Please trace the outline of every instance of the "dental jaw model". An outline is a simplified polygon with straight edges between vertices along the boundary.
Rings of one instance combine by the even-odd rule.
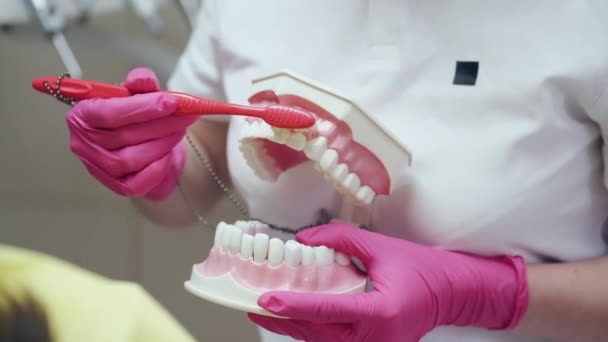
[[[336,218],[360,225],[369,225],[372,204],[376,196],[389,196],[394,189],[397,180],[411,163],[411,154],[387,129],[348,98],[315,82],[289,72],[279,72],[253,81],[254,94],[248,101],[254,106],[280,105],[289,106],[307,111],[313,114],[316,120],[313,127],[301,130],[272,127],[260,120],[249,120],[248,136],[241,140],[240,148],[249,165],[260,177],[272,183],[284,172],[301,163],[313,162],[315,167],[342,196],[341,208]]]
[[[316,123],[311,129],[294,130],[272,127],[260,120],[250,120],[249,136],[241,141],[241,150],[249,164],[258,176],[269,181],[275,181],[281,173],[302,162],[312,161],[337,190],[351,200],[358,206],[369,206],[377,195],[389,195],[393,189],[394,181],[411,162],[411,155],[406,148],[375,120],[349,99],[314,82],[288,72],[282,72],[254,80],[253,85],[255,93],[249,100],[253,106],[263,106],[273,104],[279,104],[305,110],[315,115]],[[284,158],[289,154],[291,158]],[[288,159],[292,162],[284,162]]]
[[[302,163],[313,162],[316,168],[343,197],[338,219],[367,226],[373,201],[377,196],[390,195],[395,186],[395,181],[411,163],[411,154],[383,126],[347,98],[314,82],[288,72],[282,72],[253,80],[254,95],[248,99],[252,106],[282,105],[299,109],[314,114],[315,126],[304,129],[289,129],[273,127],[260,119],[247,118],[246,134],[240,142],[240,149],[248,164],[258,177],[270,182],[276,181],[281,174]],[[342,294],[364,292],[367,279],[351,261],[349,257],[322,246],[316,247],[304,246],[293,240],[282,241],[277,233],[258,221],[240,221],[232,225],[221,223],[217,227],[214,245],[205,261],[193,266],[191,278],[185,285],[188,291],[207,300],[239,310],[273,316],[257,305],[257,299],[262,293],[273,290]]]
[[[274,236],[269,226],[257,221],[238,221],[233,225],[222,222],[216,228],[214,245],[205,261],[193,266],[191,279],[185,283],[186,289],[193,294],[215,303],[239,310],[271,316],[276,316],[257,306],[257,298],[264,292],[272,290],[283,290],[307,292],[345,294],[363,292],[366,285],[366,277],[351,262],[349,257],[324,246],[311,247],[303,245],[294,240],[283,241]]]

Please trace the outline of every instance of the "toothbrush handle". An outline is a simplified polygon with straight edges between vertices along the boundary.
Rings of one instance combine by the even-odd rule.
[[[178,97],[178,106],[175,115],[237,115],[255,117],[263,120],[271,126],[296,129],[301,128],[309,128],[315,124],[315,118],[312,114],[296,108],[274,105],[263,108],[222,102],[198,97],[185,93],[170,91],[163,92]],[[62,76],[58,77],[46,77],[37,77],[32,82],[32,87],[40,92],[54,96],[61,100],[70,104],[74,101],[96,98],[109,98],[128,97],[133,95],[127,88],[117,85],[89,80],[77,79]]]
[[[164,92],[179,97],[179,103],[176,115],[221,115],[236,114],[260,117],[265,111],[261,108],[250,107],[232,104],[201,98],[185,93],[170,91],[162,91]],[[60,89],[61,93],[64,97],[78,101],[93,98],[102,98],[107,99],[121,97],[128,97],[133,95],[128,89],[122,86],[98,81],[69,78],[62,78],[60,85]],[[44,93],[48,93],[45,83],[50,86],[56,86],[57,77],[40,77],[33,80],[32,84],[33,88]]]
[[[259,117],[264,114],[264,109],[221,102],[209,99],[195,97],[189,94],[178,92],[166,92],[179,98],[179,103],[176,112],[177,115],[226,115],[231,113],[236,114]]]
[[[59,84],[58,83],[58,77],[40,77],[33,80],[32,83],[33,88],[39,91],[47,94],[49,93],[47,87],[55,88],[59,85],[59,90],[64,97],[78,101],[81,100],[95,98],[102,98],[127,97],[133,95],[127,88],[121,86],[108,83],[64,77]]]

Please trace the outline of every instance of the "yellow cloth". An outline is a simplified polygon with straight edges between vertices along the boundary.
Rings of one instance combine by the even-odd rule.
[[[106,278],[50,256],[24,249],[0,244],[0,305],[6,305],[6,298],[1,298],[7,293],[19,300],[19,296],[27,292],[42,305],[49,319],[53,341],[70,342],[82,342],[111,341],[115,342],[196,341],[193,337],[155,300],[141,287],[134,283],[114,280]]]

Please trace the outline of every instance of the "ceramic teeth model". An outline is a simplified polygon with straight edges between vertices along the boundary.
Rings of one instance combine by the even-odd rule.
[[[307,129],[289,129],[272,127],[261,120],[250,120],[245,135],[240,141],[241,152],[249,165],[259,177],[269,181],[275,181],[283,172],[301,163],[311,161],[315,164],[317,170],[342,194],[349,197],[359,206],[369,206],[377,195],[390,195],[395,185],[395,181],[410,164],[411,160],[410,152],[377,121],[348,99],[320,85],[288,72],[280,72],[253,81],[255,93],[249,100],[252,105],[266,106],[271,103],[304,109],[315,116],[315,126]]]
[[[274,235],[268,226],[257,221],[239,221],[233,224],[220,223],[217,227],[213,246],[206,260],[193,266],[191,277],[185,284],[186,289],[196,295],[212,302],[240,310],[274,316],[257,305],[257,299],[260,294],[272,290],[288,290],[292,291],[342,294],[364,292],[366,283],[366,276],[351,262],[349,257],[325,246],[305,246],[294,240],[284,241]]]

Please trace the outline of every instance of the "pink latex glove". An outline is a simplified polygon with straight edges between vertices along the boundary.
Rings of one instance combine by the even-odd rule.
[[[374,286],[374,291],[351,295],[310,294],[278,291],[265,293],[258,299],[258,304],[270,312],[290,319],[274,318],[249,313],[250,320],[270,331],[305,341],[341,341],[362,342],[417,341],[437,326],[444,325],[471,326],[493,329],[509,329],[515,327],[523,316],[528,304],[528,292],[524,261],[519,257],[504,256],[487,258],[436,249],[367,231],[343,223],[333,223],[328,225],[305,230],[296,235],[299,241],[308,245],[325,245],[361,260]]]
[[[174,189],[177,183],[177,177],[184,171],[185,151],[180,142],[184,136],[187,127],[197,119],[191,116],[180,117],[172,115],[177,107],[177,98],[170,95],[158,92],[159,83],[153,71],[145,68],[136,68],[129,73],[122,85],[137,95],[124,98],[102,99],[93,99],[80,101],[68,112],[66,118],[70,133],[70,147],[74,154],[83,162],[90,174],[107,187],[118,194],[130,197],[142,197],[152,200],[160,200],[166,198]]]

